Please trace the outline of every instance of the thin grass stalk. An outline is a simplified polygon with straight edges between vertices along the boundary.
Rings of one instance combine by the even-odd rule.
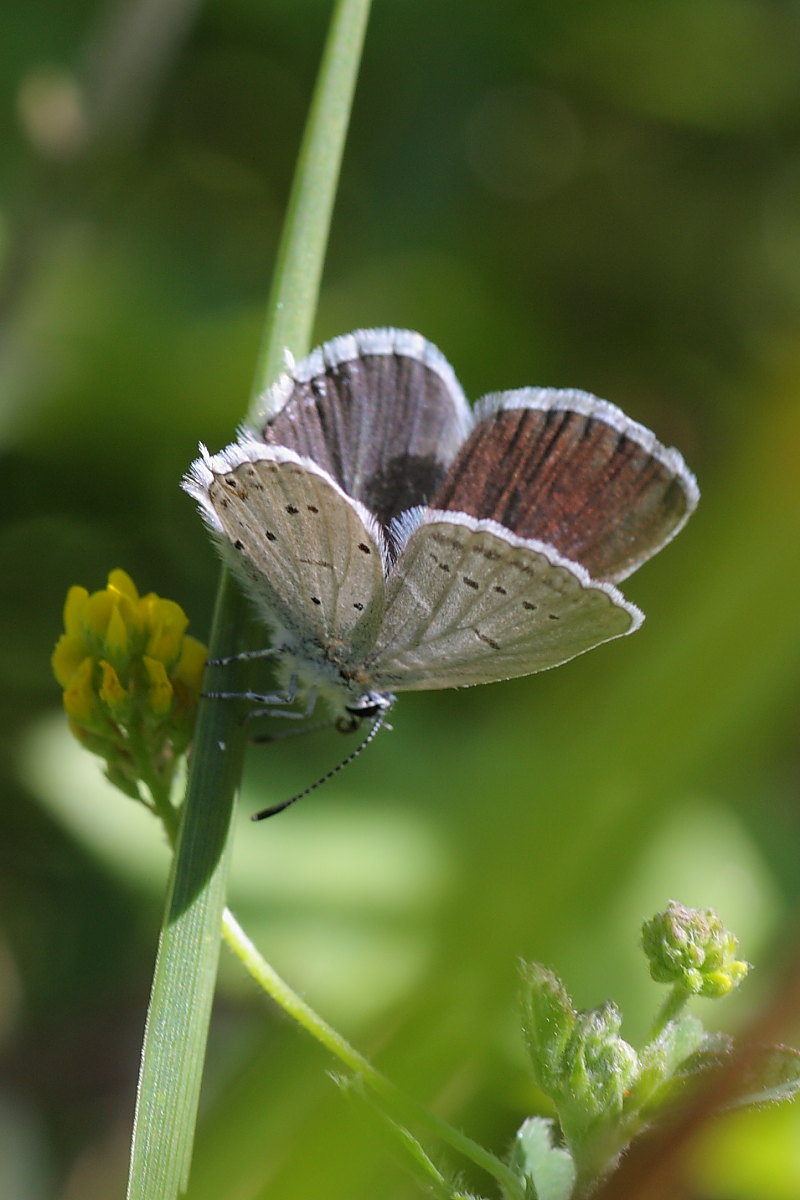
[[[172,1200],[185,1192],[188,1183],[201,1082],[220,947],[220,929],[225,900],[233,800],[241,774],[245,745],[245,733],[236,704],[204,702],[200,709],[185,802],[162,925],[144,1039],[131,1153],[127,1200]],[[298,161],[270,297],[254,392],[260,391],[280,370],[287,350],[298,357],[308,350],[350,111],[369,10],[369,0],[337,0]],[[229,655],[241,644],[246,615],[239,591],[223,569],[210,642],[210,657]]]

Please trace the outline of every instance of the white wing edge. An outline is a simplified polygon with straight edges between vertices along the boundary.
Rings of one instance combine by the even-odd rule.
[[[687,511],[672,535],[678,533],[697,505],[700,494],[696,479],[677,448],[664,446],[650,429],[630,418],[617,406],[590,393],[577,389],[565,389],[529,387],[487,394],[477,402],[474,412],[475,425],[498,411],[526,408],[544,412],[553,411],[572,412],[597,419],[638,444],[679,480],[687,498]]]
[[[314,349],[308,356],[291,366],[259,397],[255,407],[256,417],[254,423],[266,420],[280,412],[289,399],[295,384],[306,382],[330,369],[363,356],[395,355],[411,358],[427,366],[439,376],[452,397],[463,438],[467,437],[472,427],[472,412],[452,367],[440,350],[418,332],[391,327],[370,329],[360,329],[336,337]]]
[[[209,490],[214,478],[228,474],[243,464],[267,461],[279,463],[294,463],[308,473],[323,479],[333,491],[355,511],[379,551],[385,574],[387,568],[388,556],[385,536],[373,514],[360,502],[347,494],[328,473],[310,459],[280,445],[270,446],[254,438],[242,437],[212,456],[201,442],[200,455],[191,465],[181,484],[182,488],[196,500],[204,520],[212,532],[225,540],[226,536],[209,496]]]
[[[640,628],[645,618],[643,612],[635,605],[627,600],[618,588],[612,583],[595,580],[582,565],[563,556],[551,545],[537,539],[527,539],[519,537],[499,523],[491,519],[476,519],[466,513],[417,507],[402,514],[392,522],[391,532],[392,540],[398,548],[395,563],[402,557],[403,550],[413,533],[422,526],[438,523],[459,525],[475,532],[488,532],[514,547],[529,550],[542,555],[552,565],[569,571],[584,588],[604,592],[616,606],[628,612],[632,622],[625,635],[632,633]]]

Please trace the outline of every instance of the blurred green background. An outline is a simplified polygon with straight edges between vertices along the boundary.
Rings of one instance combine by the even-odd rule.
[[[649,616],[643,631],[545,675],[470,691],[403,696],[387,732],[352,769],[274,822],[251,827],[247,813],[299,789],[342,757],[335,733],[250,753],[231,887],[232,905],[267,955],[324,1015],[417,1098],[502,1154],[523,1117],[542,1105],[528,1080],[517,1020],[517,957],[535,958],[559,970],[581,1006],[618,999],[630,1039],[642,1038],[661,995],[636,948],[639,923],[671,898],[716,907],[758,969],[732,1001],[697,1006],[707,1024],[736,1028],[772,1000],[793,957],[800,886],[797,728],[800,566],[800,12],[779,0],[584,0],[445,4],[376,0],[340,190],[317,328],[318,341],[362,324],[418,328],[449,356],[469,396],[527,384],[583,387],[612,400],[682,451],[699,477],[704,500],[685,533],[624,587]],[[0,59],[2,556],[0,560],[3,827],[0,836],[0,1195],[11,1200],[92,1200],[123,1195],[137,1063],[168,859],[155,823],[102,784],[99,768],[67,736],[48,662],[69,584],[100,588],[114,566],[188,610],[194,635],[206,639],[218,567],[180,478],[202,438],[214,450],[229,440],[246,407],[281,217],[330,8],[317,0],[109,5],[6,0]],[[421,1194],[372,1114],[332,1084],[329,1059],[268,1005],[226,957],[215,1011],[191,1200],[408,1200]],[[800,1193],[800,1109],[719,1120],[692,1147],[694,1190],[704,1200],[795,1200]],[[800,1045],[800,1020],[784,1036]]]

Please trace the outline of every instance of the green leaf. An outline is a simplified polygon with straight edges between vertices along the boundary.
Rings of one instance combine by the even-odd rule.
[[[643,1067],[638,1081],[629,1098],[628,1108],[631,1113],[638,1109],[643,1125],[649,1123],[682,1095],[688,1085],[705,1073],[720,1066],[730,1052],[734,1041],[724,1033],[709,1034],[704,1031],[701,1022],[693,1017],[686,1017],[667,1026],[659,1037],[645,1048],[641,1056]]]
[[[536,1200],[570,1200],[574,1188],[576,1176],[575,1166],[568,1150],[553,1145],[553,1121],[540,1117],[533,1117],[526,1120],[517,1132],[510,1158],[510,1164],[523,1180],[533,1188],[532,1195]]]
[[[523,979],[523,1031],[529,1051],[535,1082],[547,1094],[551,1096],[561,1090],[563,1069],[562,1057],[577,1020],[577,1013],[567,992],[557,975],[539,964],[523,963],[521,968]]]
[[[733,1048],[734,1044],[733,1040],[729,1035],[722,1033],[705,1034],[699,1047],[677,1064],[674,1074],[675,1079],[689,1080],[709,1070],[721,1066]]]
[[[230,843],[229,832],[234,794],[244,749],[244,730],[233,706],[209,705],[202,706],[185,807],[160,938],[145,1032],[131,1154],[128,1200],[173,1200],[187,1185],[220,943],[221,918],[224,905]],[[219,603],[214,623],[223,643],[232,644],[232,620],[242,602],[237,600],[224,620]],[[219,753],[219,744],[227,745],[227,753]]]
[[[626,1108],[636,1109],[646,1104],[662,1085],[673,1078],[680,1064],[701,1049],[706,1035],[701,1022],[695,1016],[686,1016],[678,1020],[669,1022],[656,1037],[645,1046],[640,1053],[640,1070],[638,1079],[633,1088]]]
[[[778,1103],[793,1099],[800,1091],[800,1052],[790,1047],[775,1046],[764,1049],[757,1059],[744,1074],[741,1080],[739,1093],[726,1104],[725,1108],[734,1108]]]

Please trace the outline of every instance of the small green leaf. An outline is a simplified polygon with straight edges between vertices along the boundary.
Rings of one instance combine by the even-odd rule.
[[[800,1091],[800,1052],[790,1047],[776,1046],[764,1049],[740,1080],[740,1090],[738,1095],[727,1102],[726,1108],[734,1108],[784,1102],[793,1099]]]
[[[553,1123],[549,1119],[533,1117],[526,1120],[517,1133],[510,1157],[510,1165],[526,1183],[532,1185],[532,1197],[536,1200],[571,1200],[576,1177],[575,1165],[567,1149],[553,1146]]]
[[[680,1098],[689,1084],[705,1073],[720,1066],[731,1050],[734,1041],[723,1033],[706,1034],[697,1019],[687,1017],[675,1025],[685,1027],[677,1031],[675,1026],[668,1026],[660,1037],[643,1051],[643,1059],[648,1059],[647,1064],[631,1096],[630,1111],[638,1109],[643,1124],[647,1124]],[[665,1034],[669,1042],[669,1033],[675,1029],[673,1044],[663,1045]]]
[[[675,1078],[688,1080],[721,1065],[732,1050],[735,1041],[728,1035],[720,1032],[711,1034],[705,1034],[701,1043],[696,1050],[691,1053],[677,1065],[674,1074]]]
[[[680,1064],[715,1040],[714,1035],[707,1035],[700,1020],[694,1016],[688,1015],[669,1024],[652,1045],[659,1048],[663,1058],[667,1072],[671,1074],[675,1072]]]
[[[557,975],[539,964],[522,963],[523,987],[523,1029],[531,1059],[535,1083],[549,1096],[562,1088],[562,1056],[577,1021],[577,1013],[567,992]]]
[[[640,1051],[640,1072],[626,1106],[630,1110],[637,1109],[649,1102],[654,1093],[673,1078],[680,1064],[700,1049],[706,1036],[701,1022],[693,1016],[686,1016],[679,1020],[668,1023],[656,1037]]]

